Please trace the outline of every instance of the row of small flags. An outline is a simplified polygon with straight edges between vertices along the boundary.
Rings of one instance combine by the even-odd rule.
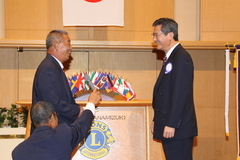
[[[131,100],[136,97],[136,95],[131,86],[129,82],[128,82],[124,79],[116,76],[110,73],[98,71],[93,71],[91,72],[82,72],[74,74],[72,77],[68,78],[68,80],[72,93],[73,94],[74,94],[80,91],[86,91],[91,89],[88,83],[89,82],[85,80],[84,75],[88,74],[90,78],[90,80],[93,84],[94,86],[100,90],[105,90],[108,92],[112,91],[115,92],[116,95],[120,95],[123,96],[124,99],[128,101]]]

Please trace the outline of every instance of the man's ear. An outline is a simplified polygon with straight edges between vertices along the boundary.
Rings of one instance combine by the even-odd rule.
[[[58,42],[54,42],[53,46],[54,48],[54,50],[58,51],[59,43]]]
[[[168,35],[169,36],[170,36],[172,40],[174,36],[174,33],[173,32],[169,32]]]
[[[54,115],[52,113],[51,117],[50,117],[48,122],[49,126],[53,128],[54,124]]]
[[[48,123],[50,127],[54,129],[54,127],[55,129],[58,124],[58,116],[57,118],[56,114],[52,114],[50,118]]]

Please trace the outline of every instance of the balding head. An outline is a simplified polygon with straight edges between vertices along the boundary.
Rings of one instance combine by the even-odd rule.
[[[30,112],[32,121],[35,126],[39,126],[46,125],[48,124],[51,117],[55,112],[54,113],[54,109],[51,103],[49,102],[44,101],[40,101],[38,102],[33,106],[31,108]]]

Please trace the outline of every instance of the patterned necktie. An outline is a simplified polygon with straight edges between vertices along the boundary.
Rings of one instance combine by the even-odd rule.
[[[166,54],[165,57],[163,59],[163,63],[164,65],[167,60]]]

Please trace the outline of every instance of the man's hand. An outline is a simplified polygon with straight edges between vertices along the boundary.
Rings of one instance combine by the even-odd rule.
[[[175,128],[170,127],[166,126],[165,126],[163,134],[164,139],[165,138],[170,138],[174,137],[175,132]]]
[[[154,121],[152,121],[152,123],[150,125],[150,129],[153,134],[154,132]]]
[[[88,102],[90,102],[94,104],[96,106],[97,103],[98,105],[99,101],[101,101],[102,97],[102,95],[101,95],[99,90],[96,88],[95,88],[91,94],[90,94],[88,98]]]

